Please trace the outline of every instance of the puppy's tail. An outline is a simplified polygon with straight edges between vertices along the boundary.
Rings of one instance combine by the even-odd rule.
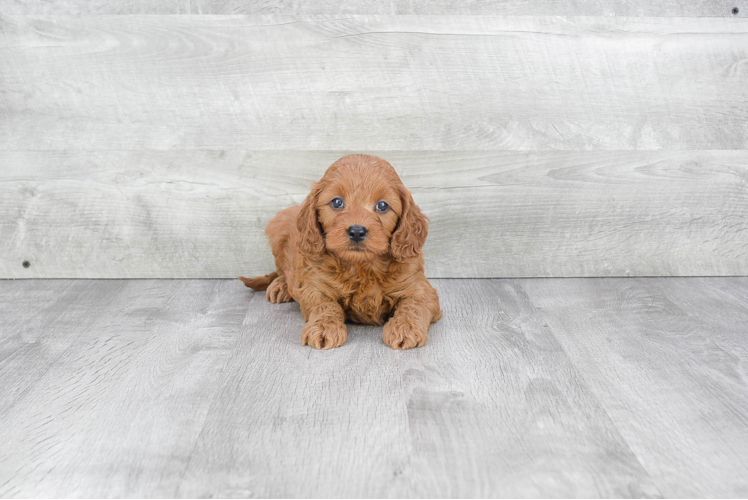
[[[238,277],[246,286],[251,288],[256,291],[262,291],[266,290],[270,283],[278,277],[277,271],[267,275],[251,278]]]

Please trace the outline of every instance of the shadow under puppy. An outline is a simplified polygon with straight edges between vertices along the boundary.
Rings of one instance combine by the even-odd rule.
[[[264,232],[269,237],[277,270],[265,276],[239,279],[254,290],[267,290],[267,299],[274,303],[298,301],[306,323],[301,335],[302,344],[321,349],[339,347],[347,341],[346,319],[358,324],[383,325],[383,342],[395,349],[406,349],[424,345],[427,340],[429,326],[442,317],[437,294],[425,277],[422,250],[428,231],[427,219],[416,205],[394,169],[387,161],[373,155],[348,155],[332,164],[301,205],[292,206],[276,214]]]

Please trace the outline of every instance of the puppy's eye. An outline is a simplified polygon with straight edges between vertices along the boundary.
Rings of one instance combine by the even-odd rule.
[[[344,205],[344,201],[339,197],[335,197],[330,203],[331,207],[334,209],[339,209],[343,207]]]
[[[383,213],[387,211],[389,209],[389,205],[385,202],[383,201],[379,201],[376,205],[376,210]]]

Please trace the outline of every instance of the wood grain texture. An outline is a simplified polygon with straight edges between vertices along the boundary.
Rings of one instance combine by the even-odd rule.
[[[2,383],[0,394],[0,419],[4,422],[8,413],[20,399],[46,375],[49,369],[68,353],[81,333],[89,330],[103,314],[108,314],[108,309],[122,288],[121,284],[103,285],[88,281],[63,281],[59,280],[13,287],[13,282],[5,281],[0,282],[0,315],[2,325],[0,329],[0,379]],[[98,304],[99,308],[92,308],[91,304]]]
[[[429,277],[606,276],[649,275],[747,275],[748,267],[748,153],[744,151],[647,152],[376,152],[393,163],[431,221],[425,252]],[[232,151],[102,151],[88,152],[40,151],[0,153],[0,213],[0,278],[143,278],[226,277],[264,274],[274,269],[271,252],[262,231],[272,216],[281,209],[304,200],[310,186],[343,151],[303,152]],[[32,264],[27,270],[20,264],[27,260]]]
[[[596,399],[589,391],[553,334],[544,324],[532,303],[514,280],[441,280],[436,282],[445,316],[431,329],[428,348],[404,359],[403,385],[408,396],[407,405],[413,450],[409,468],[417,479],[410,481],[410,496],[450,498],[531,497],[538,498],[631,497],[640,498],[661,496],[648,474],[623,440]],[[400,482],[406,482],[408,474],[403,474]]]
[[[215,393],[215,386],[237,340],[237,329],[246,313],[248,298],[225,282],[209,281],[142,281],[28,282],[27,287],[7,280],[0,283],[1,302],[13,307],[0,327],[1,344],[20,335],[23,345],[13,356],[0,361],[2,395],[9,391],[18,393],[11,404],[0,406],[3,425],[0,429],[0,495],[4,497],[56,497],[60,496],[127,497],[170,496],[189,462],[191,452]],[[21,307],[30,296],[47,294],[47,287],[60,295],[49,308],[28,307],[27,311],[35,310],[47,327],[38,329]],[[81,310],[94,321],[73,322],[68,310]]]
[[[710,332],[709,339],[727,353],[734,353],[740,361],[748,358],[748,351],[745,339],[748,334],[748,310],[745,306],[748,302],[748,286],[740,286],[746,282],[738,280],[736,283],[726,282],[717,278],[697,278],[685,282],[677,281],[672,282],[657,280],[650,282],[654,294],[660,294],[679,308],[704,330]],[[748,380],[748,365],[741,362],[734,366],[739,370],[733,373],[733,378]],[[694,293],[695,288],[699,293]],[[730,314],[725,314],[726,309]]]
[[[740,18],[632,18],[596,17],[407,15],[395,16],[241,16],[45,16],[5,16],[0,19],[0,143],[5,150],[98,149],[408,150],[588,150],[743,149],[748,145],[748,95],[745,84],[748,55],[748,21]]]
[[[17,379],[37,366],[30,354],[66,338],[70,346],[8,407],[1,407],[0,488],[1,497],[123,497],[636,497],[661,496],[650,478],[516,281],[436,281],[445,311],[444,320],[433,326],[427,347],[409,352],[391,351],[381,341],[381,328],[350,326],[349,342],[342,348],[322,353],[300,345],[301,316],[295,303],[273,306],[235,281],[61,281],[0,281],[1,303],[18,304],[53,289],[58,292],[57,304],[42,314],[49,321],[74,304],[96,319],[70,336],[68,327],[31,330],[26,339],[35,342],[16,355]],[[8,308],[10,323],[0,324],[0,346],[31,318],[24,311]],[[2,393],[9,386],[8,378],[0,378]],[[696,473],[691,482],[704,480]]]
[[[369,14],[478,15],[520,15],[603,16],[724,17],[733,16],[731,11],[734,6],[744,7],[745,0],[732,1],[722,0],[702,0],[645,2],[641,0],[584,0],[571,2],[560,0],[529,1],[525,0],[475,0],[455,2],[447,0],[414,1],[391,0],[374,2],[363,0],[353,0],[345,2],[335,2],[328,0],[254,0],[250,1],[228,0],[161,0],[157,1],[137,0],[57,0],[53,1],[33,0],[3,0],[3,10],[5,14],[23,15],[42,14],[224,14],[314,14],[318,15]]]
[[[505,333],[499,324],[515,314],[528,314],[529,304],[520,304],[505,316],[484,313],[496,308],[495,294],[503,298],[506,290],[491,291],[473,282],[437,282],[448,319],[433,326],[427,348],[404,355],[386,349],[381,340],[381,328],[351,327],[349,342],[331,357],[317,351],[308,352],[298,346],[301,323],[295,303],[278,308],[264,302],[253,325],[263,331],[283,331],[280,348],[277,336],[245,336],[246,345],[225,370],[235,375],[226,380],[208,418],[178,493],[190,497],[247,495],[262,497],[422,497],[615,496],[634,497],[658,495],[650,479],[579,381],[565,355],[549,334],[532,326],[523,332],[514,329],[513,341],[501,340]],[[479,315],[477,319],[464,309],[469,304]],[[480,303],[478,292],[492,297]],[[275,367],[269,376],[267,365]]]
[[[528,280],[521,283],[531,300],[605,410],[665,497],[745,497],[748,493],[748,417],[748,375],[745,370],[748,355],[745,319],[748,312],[748,278],[714,280],[605,279],[595,280]],[[715,290],[715,286],[738,292],[730,300],[725,300],[726,293]],[[693,307],[706,298],[710,307]]]

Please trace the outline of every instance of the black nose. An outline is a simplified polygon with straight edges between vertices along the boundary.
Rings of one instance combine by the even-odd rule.
[[[359,225],[355,225],[349,227],[347,231],[350,239],[355,242],[360,242],[365,238],[367,234],[367,229],[364,227]]]

